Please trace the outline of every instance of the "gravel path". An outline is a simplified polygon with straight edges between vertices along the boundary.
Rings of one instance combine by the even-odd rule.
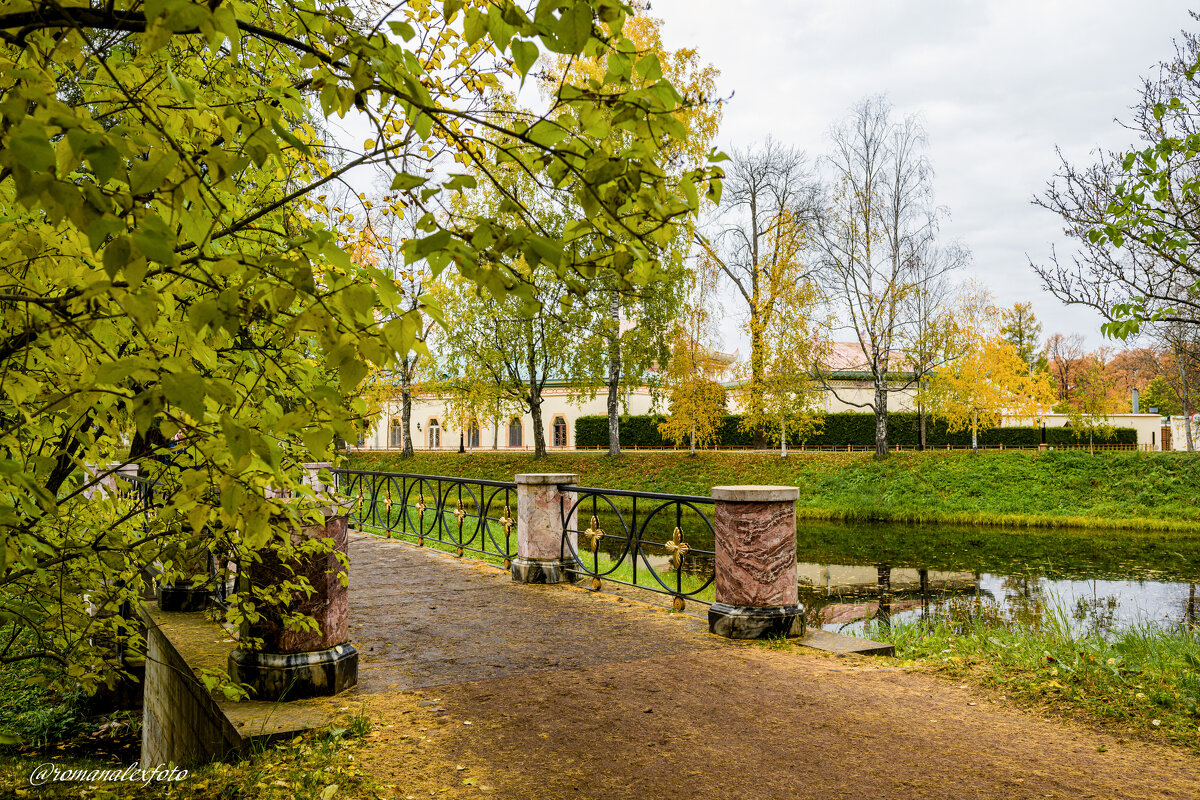
[[[1200,760],[1182,750],[1137,742],[1121,743],[1115,736],[994,703],[981,691],[897,667],[890,659],[830,656],[809,651],[774,651],[756,644],[732,643],[708,635],[703,620],[574,587],[519,586],[496,568],[377,538],[355,536],[351,543],[351,637],[361,653],[359,690],[375,726],[366,762],[404,798],[443,797],[738,800],[820,798],[1015,800],[1019,798],[1200,798]]]

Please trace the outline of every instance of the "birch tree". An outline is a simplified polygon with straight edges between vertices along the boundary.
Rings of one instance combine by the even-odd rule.
[[[746,410],[756,419],[762,419],[765,404],[761,395],[767,372],[764,332],[778,323],[782,310],[781,298],[797,286],[811,281],[811,270],[803,255],[807,245],[817,196],[816,185],[804,153],[768,138],[761,146],[734,150],[726,172],[720,208],[697,239],[704,256],[733,289],[743,310],[746,328],[750,338],[749,385],[753,388],[746,398]],[[765,446],[765,431],[757,426],[754,431],[754,447]]]
[[[862,354],[860,369],[870,374],[874,397],[866,402],[848,401],[828,382],[826,388],[849,405],[871,411],[876,419],[876,458],[888,455],[887,413],[890,393],[911,387],[911,376],[898,385],[893,375],[910,367],[899,349],[905,328],[912,325],[910,302],[927,276],[920,271],[921,255],[929,250],[938,229],[938,212],[933,205],[931,165],[924,154],[925,133],[915,116],[894,120],[891,106],[883,97],[872,97],[856,105],[849,117],[832,131],[833,151],[824,161],[829,177],[814,242],[819,252],[822,278],[843,328],[852,335]]]

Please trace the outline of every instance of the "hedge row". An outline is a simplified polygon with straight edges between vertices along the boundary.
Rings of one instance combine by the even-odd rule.
[[[846,413],[824,414],[822,430],[802,443],[796,435],[789,436],[789,445],[828,446],[873,446],[875,439],[875,418],[871,413]],[[658,425],[666,419],[660,415],[620,416],[620,437],[622,447],[669,448],[674,446],[659,434]],[[984,430],[979,433],[979,446],[1036,446],[1042,442],[1042,432],[1040,427],[1003,427]],[[581,448],[608,447],[608,421],[606,416],[580,416],[575,423],[575,446]],[[914,412],[889,413],[888,438],[891,445],[917,446],[919,437],[919,415]],[[950,445],[966,446],[971,444],[971,431],[948,432],[945,420],[926,420],[926,444],[931,447]],[[741,415],[726,415],[719,429],[717,445],[728,447],[752,447],[752,433],[738,429]],[[1052,445],[1087,442],[1086,432],[1080,439],[1073,428],[1046,428],[1046,443]],[[1095,435],[1096,444],[1137,444],[1137,434],[1134,428],[1115,428],[1108,436]]]

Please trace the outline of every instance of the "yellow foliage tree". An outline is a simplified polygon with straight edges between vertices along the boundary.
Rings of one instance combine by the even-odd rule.
[[[807,281],[791,282],[777,281],[770,289],[770,315],[750,316],[745,326],[750,341],[758,343],[759,364],[753,359],[738,366],[740,382],[736,397],[744,411],[740,425],[744,431],[761,431],[770,440],[779,442],[781,457],[786,457],[788,437],[793,436],[802,442],[819,430],[823,423],[818,413],[823,394],[816,376],[824,355],[821,331],[829,326],[818,319],[820,295],[815,286]]]
[[[701,263],[688,273],[687,296],[672,333],[671,356],[663,379],[670,396],[670,417],[659,425],[659,433],[679,446],[686,440],[693,455],[696,448],[716,443],[719,427],[725,411],[725,390],[716,380],[726,364],[715,356],[715,317],[711,307],[711,298],[715,292],[716,274]]]
[[[1041,410],[1054,402],[1055,392],[1047,373],[1034,371],[1012,344],[1005,340],[999,328],[999,313],[985,293],[975,290],[966,294],[958,324],[961,340],[969,344],[962,355],[934,373],[924,393],[933,416],[947,420],[949,431],[972,430],[972,451],[978,452],[978,431],[998,425],[1005,414],[1023,418],[1036,418]]]

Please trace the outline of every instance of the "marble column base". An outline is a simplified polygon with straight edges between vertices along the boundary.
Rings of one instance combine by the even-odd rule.
[[[189,583],[178,583],[169,585],[159,585],[156,590],[156,599],[160,610],[170,612],[188,612],[205,610],[208,606],[211,594],[209,588],[205,586],[194,586]]]
[[[726,638],[737,639],[755,639],[776,636],[802,636],[805,630],[804,609],[800,604],[763,607],[735,606],[718,602],[710,606],[708,615],[710,632]]]
[[[325,650],[286,654],[251,652],[235,649],[230,655],[228,661],[229,676],[235,682],[249,685],[251,698],[262,700],[291,700],[309,697],[332,696],[357,684],[358,651],[348,642]]]
[[[576,565],[571,560],[556,559],[550,560],[526,558],[518,556],[512,560],[511,569],[513,580],[521,583],[536,584],[574,583],[579,576],[573,571]]]

